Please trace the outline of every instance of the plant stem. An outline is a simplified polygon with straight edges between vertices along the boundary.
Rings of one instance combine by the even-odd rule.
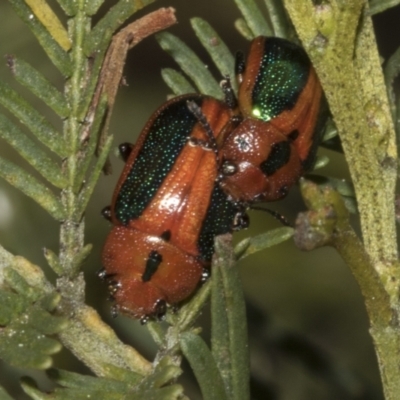
[[[61,195],[62,201],[67,213],[67,219],[61,224],[60,241],[60,260],[64,269],[64,273],[70,277],[74,275],[75,270],[74,261],[74,256],[83,248],[84,242],[83,232],[84,230],[84,221],[81,216],[76,214],[78,203],[78,195],[73,190],[78,168],[78,153],[80,144],[79,137],[81,122],[78,118],[79,110],[79,106],[82,101],[85,74],[87,69],[87,60],[83,51],[83,46],[86,34],[90,25],[90,20],[85,14],[81,7],[77,14],[70,22],[70,33],[73,43],[71,54],[72,62],[74,67],[73,74],[66,86],[66,96],[70,105],[71,113],[64,127],[64,137],[68,147],[69,157],[64,161],[63,170],[68,181],[68,185]]]
[[[399,326],[399,305],[400,271],[397,261],[397,245],[395,219],[394,198],[397,175],[397,155],[396,138],[374,34],[371,18],[364,13],[366,5],[364,0],[339,1],[335,0],[315,6],[308,0],[285,0],[285,6],[319,76],[340,136],[354,186],[359,210],[364,249],[387,294],[374,301],[382,301],[381,308],[390,310],[391,317],[383,323],[378,313],[369,313],[371,330],[379,363],[386,400],[396,400],[400,392],[400,365],[397,358],[400,353]],[[358,281],[364,294],[375,290],[362,281]],[[358,259],[358,270],[367,267]],[[341,252],[341,245],[336,248]]]

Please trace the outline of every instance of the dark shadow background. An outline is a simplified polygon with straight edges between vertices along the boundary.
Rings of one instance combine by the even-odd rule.
[[[383,399],[377,364],[368,330],[368,321],[359,289],[349,270],[332,248],[324,248],[308,253],[301,252],[290,241],[251,257],[240,265],[244,288],[249,306],[249,327],[254,399],[304,400]],[[165,101],[168,91],[160,76],[160,69],[164,67],[176,67],[172,59],[160,49],[154,38],[148,38],[131,51],[125,71],[128,87],[121,87],[112,119],[111,129],[115,136],[115,145],[125,141],[134,142],[141,128],[154,110]],[[88,286],[87,302],[101,313],[104,319],[114,326],[122,340],[132,344],[150,358],[154,355],[155,347],[145,328],[122,316],[113,321],[110,317],[105,288],[94,274],[100,267],[101,248],[110,226],[100,215],[100,210],[110,203],[112,192],[123,164],[112,154],[114,175],[101,178],[87,212],[86,224],[87,242],[94,244],[94,249],[84,268]],[[39,206],[0,179],[0,243],[15,254],[19,254],[46,268],[42,252],[43,246],[58,251],[58,225]],[[247,49],[246,41],[233,29],[233,22],[241,15],[231,0],[207,1],[161,0],[137,14],[135,18],[160,7],[172,6],[177,9],[178,25],[170,29],[194,49],[214,72],[210,59],[200,45],[190,27],[189,18],[199,16],[208,20],[217,30],[233,52]],[[62,79],[37,44],[33,36],[13,12],[7,2],[0,1],[0,55],[14,54],[30,63],[61,89]],[[374,17],[381,56],[385,59],[399,46],[399,31],[400,7]],[[0,362],[0,384],[5,386],[16,399],[27,399],[18,387],[18,379],[25,374],[37,379],[42,390],[50,389],[51,385],[41,373],[10,368]],[[235,241],[277,227],[279,223],[265,213],[251,213],[251,229],[235,234]],[[297,213],[305,208],[299,194],[298,188],[294,188],[285,200],[270,206],[293,222]],[[340,178],[348,178],[347,167],[343,156],[326,150],[320,150],[332,160],[320,173]],[[0,78],[18,89],[31,101],[61,130],[60,121],[32,96],[13,82],[4,60],[0,66]],[[67,350],[55,357],[57,367],[84,373],[89,373]],[[182,381],[187,389],[186,394],[193,399],[201,399],[196,385],[191,379],[190,372],[185,372]],[[12,148],[1,142],[0,155],[28,168]],[[341,383],[352,389],[352,395],[347,397],[340,389]],[[207,310],[199,323],[208,326]],[[54,281],[54,273],[46,269],[47,276]]]

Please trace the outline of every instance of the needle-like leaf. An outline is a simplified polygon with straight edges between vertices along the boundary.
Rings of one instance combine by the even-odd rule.
[[[247,24],[254,36],[261,36],[259,35],[268,36],[273,36],[273,29],[266,20],[263,16],[262,12],[254,1],[255,0],[235,0],[235,2],[242,14]]]
[[[36,37],[42,47],[56,67],[60,70],[64,77],[69,77],[72,72],[72,64],[68,54],[57,42],[51,35],[49,32],[35,16],[24,0],[9,0],[10,3],[18,16],[25,22]]]
[[[33,15],[37,18],[48,31],[51,36],[61,47],[65,51],[69,51],[71,47],[71,42],[69,38],[68,34],[66,30],[57,16],[45,0],[25,0],[26,4],[29,6],[32,11]]]
[[[223,97],[221,88],[210,72],[204,65],[204,64],[190,48],[175,36],[167,32],[163,32],[156,35],[156,37],[161,47],[171,55],[181,68],[192,80],[196,85],[200,92],[217,98],[221,98]]]
[[[244,400],[249,399],[249,359],[245,304],[238,268],[234,266],[232,250],[231,235],[224,235],[217,238],[215,242],[216,251],[213,262],[212,292],[211,299],[212,334],[211,339],[212,353],[222,377],[229,399]]]
[[[7,160],[0,158],[0,176],[4,178],[8,182],[25,194],[30,197],[49,213],[54,218],[59,221],[62,221],[65,217],[65,212],[63,207],[59,200],[50,189],[41,183],[35,178],[19,167]]]
[[[46,179],[56,187],[61,189],[66,187],[67,182],[61,171],[61,167],[54,162],[39,146],[26,135],[13,123],[7,118],[4,115],[0,114],[0,137],[6,141]]]
[[[61,157],[67,156],[68,152],[63,138],[59,132],[32,106],[7,84],[3,82],[0,82],[0,103],[12,113],[45,145],[51,150]]]
[[[176,95],[180,95],[188,93],[195,93],[196,91],[187,79],[179,72],[173,69],[169,68],[165,68],[161,70],[161,74],[164,81],[167,85],[173,92]]]
[[[182,351],[189,362],[198,382],[199,383],[204,400],[229,400],[227,395],[224,388],[224,384],[219,371],[211,353],[206,344],[200,336],[190,332],[184,332],[181,336],[180,343]]]
[[[221,73],[221,78],[226,76],[231,78],[231,83],[235,91],[237,91],[237,83],[234,70],[235,66],[235,59],[228,47],[222,40],[208,22],[200,18],[193,18],[191,21],[192,26],[197,36],[210,55],[213,61]]]
[[[54,110],[60,117],[65,118],[68,116],[69,112],[68,106],[62,93],[57,89],[40,73],[34,68],[24,61],[11,56],[7,56],[7,62],[17,81],[29,89],[48,106]]]

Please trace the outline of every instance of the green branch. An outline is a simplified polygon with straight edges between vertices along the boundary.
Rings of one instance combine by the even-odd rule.
[[[371,19],[365,11],[366,5],[363,0],[353,0],[348,2],[333,0],[324,6],[323,12],[309,0],[285,0],[285,5],[299,35],[317,71],[337,127],[354,186],[360,218],[363,244],[359,243],[354,233],[348,228],[335,235],[332,242],[352,270],[360,286],[365,299],[371,326],[371,330],[379,360],[386,399],[391,400],[397,399],[400,391],[400,369],[397,356],[400,352],[399,302],[400,272],[398,261],[394,200],[398,159],[395,132]]]

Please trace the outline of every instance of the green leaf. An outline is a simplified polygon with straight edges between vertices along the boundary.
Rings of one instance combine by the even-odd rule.
[[[60,263],[59,257],[52,251],[46,248],[44,248],[44,255],[49,265],[57,275],[62,275],[64,271],[63,268]]]
[[[5,326],[9,324],[14,316],[14,315],[19,314],[27,307],[28,301],[24,298],[13,292],[6,290],[0,290],[0,299],[1,303],[0,314],[0,326]]]
[[[235,0],[235,2],[243,16],[248,26],[254,37],[262,35],[265,36],[273,36],[273,29],[268,23],[263,16],[261,11],[253,0]]]
[[[254,37],[254,36],[247,24],[245,20],[241,18],[240,18],[236,20],[234,25],[238,32],[246,39],[250,41],[255,38]]]
[[[0,158],[0,176],[4,178],[8,182],[26,195],[30,197],[44,209],[54,218],[59,221],[62,221],[65,217],[65,212],[61,203],[51,190],[38,181],[38,180],[19,167],[7,160]]]
[[[227,400],[232,398],[225,393],[224,384],[221,375],[210,351],[205,342],[197,335],[190,332],[185,332],[181,334],[180,343],[181,348],[184,355],[188,361],[195,375],[201,390],[202,394],[204,400]]]
[[[158,321],[152,322],[154,321],[149,321],[146,325],[147,330],[158,347],[160,347],[164,344],[165,332],[165,328],[164,330],[162,326]]]
[[[39,307],[33,307],[29,314],[29,318],[33,321],[29,325],[37,331],[42,333],[46,335],[54,335],[61,331],[61,330],[67,326],[67,319],[64,317],[51,316],[51,314],[45,310]]]
[[[196,54],[179,39],[175,36],[167,32],[162,32],[156,35],[156,38],[163,50],[164,50],[170,54],[178,64],[183,71],[190,77],[197,87],[200,92],[220,99],[223,98],[223,93],[217,81],[213,77],[202,61],[198,58]]]
[[[51,369],[47,372],[49,377],[49,378],[59,385],[65,388],[76,389],[80,389],[89,393],[94,391],[105,392],[119,392],[121,393],[128,392],[128,386],[126,383],[118,381],[114,379],[103,378],[95,377],[57,369]]]
[[[27,63],[12,56],[7,56],[7,63],[18,82],[26,87],[47,105],[55,111],[60,117],[65,118],[69,115],[69,108],[62,93],[57,89],[39,72]]]
[[[207,22],[200,18],[191,18],[191,24],[197,36],[211,57],[218,69],[221,73],[222,77],[227,77],[231,78],[231,83],[233,88],[237,93],[237,81],[235,78],[235,59],[231,52],[227,46],[218,35],[214,29]]]
[[[179,72],[173,69],[169,68],[165,68],[161,70],[161,74],[164,81],[167,85],[173,92],[176,95],[180,95],[188,93],[195,93],[196,91],[186,78]]]
[[[25,22],[36,37],[44,51],[46,52],[50,59],[63,75],[65,77],[71,76],[72,72],[72,65],[69,56],[54,39],[47,30],[33,14],[31,10],[27,5],[24,0],[9,0],[9,1],[17,15]]]
[[[66,318],[53,316],[41,307],[44,304],[54,303],[55,299],[59,299],[62,297],[51,294],[42,296],[41,300],[32,302],[33,298],[32,293],[32,288],[25,284],[30,289],[23,292],[16,293],[4,290],[0,291],[0,297],[2,304],[0,316],[2,328],[0,331],[0,358],[12,365],[24,368],[32,368],[45,369],[49,367],[52,362],[51,355],[57,352],[61,349],[61,344],[54,339],[46,337],[46,335],[58,333],[67,326],[67,322]],[[16,272],[8,268],[8,281],[16,281]]]
[[[161,359],[152,373],[146,376],[143,380],[138,386],[137,390],[140,391],[150,390],[155,388],[159,388],[167,384],[176,379],[180,376],[182,372],[180,368],[175,365],[173,359],[167,356],[166,356]]]
[[[104,363],[103,366],[105,373],[105,377],[119,381],[129,383],[131,387],[138,384],[143,380],[143,375],[128,369],[111,364]]]
[[[167,356],[159,361],[152,373],[148,375],[137,385],[133,387],[129,393],[129,399],[135,399],[142,400],[140,399],[167,400],[177,400],[182,398],[183,393],[183,389],[181,385],[171,384],[171,382],[175,381],[182,372],[180,368],[174,365],[174,360]],[[168,384],[170,386],[163,387]]]
[[[21,298],[28,301],[33,303],[40,299],[42,292],[41,290],[31,286],[24,278],[20,273],[13,268],[7,268],[5,271],[5,279],[9,287],[10,288],[19,295],[22,296]]]
[[[92,250],[93,246],[92,244],[87,244],[79,251],[75,254],[73,261],[73,267],[77,272],[82,266],[82,265],[86,260],[90,254]]]
[[[318,155],[314,164],[313,169],[314,170],[320,169],[328,165],[330,161],[329,157],[328,157],[325,155]]]
[[[250,398],[249,386],[250,366],[248,350],[248,344],[245,303],[238,268],[234,266],[231,239],[231,235],[224,235],[216,238],[215,245],[216,251],[213,260],[212,293],[211,300],[211,316],[212,324],[211,335],[212,353],[222,377],[229,400],[245,400]]]
[[[281,243],[289,239],[293,236],[294,232],[293,228],[287,227],[281,227],[250,238],[245,239],[236,245],[235,250],[235,256],[238,261],[248,256]]]
[[[51,293],[54,289],[53,287],[46,278],[41,268],[34,264],[33,264],[26,259],[20,256],[13,256],[10,265],[12,268],[5,269],[5,278],[8,279],[9,275],[8,273],[13,271],[15,273],[21,278],[25,285],[29,285],[27,290],[25,286],[22,290],[21,290],[10,281],[8,281],[8,284],[17,291],[22,294],[26,297],[28,295],[25,293],[30,287],[34,291],[40,293],[35,295],[34,299],[36,299],[40,296],[42,292]]]
[[[283,38],[289,38],[289,32],[288,25],[290,24],[290,20],[286,14],[282,0],[264,0],[265,5],[268,11],[268,15],[272,25],[275,36]]]
[[[4,115],[0,114],[0,137],[8,143],[30,164],[46,179],[52,184],[58,188],[62,189],[66,187],[67,182],[61,171],[60,166],[55,163],[41,148],[20,130],[7,118]]]
[[[58,305],[61,300],[61,295],[57,292],[50,292],[49,294],[44,297],[40,300],[40,305],[43,310],[50,312],[54,311],[55,309]]]
[[[31,378],[22,378],[22,387],[27,394],[34,400],[81,400],[85,399],[108,400],[120,400],[126,398],[130,391],[128,385],[117,381],[113,381],[109,379],[86,376],[81,375],[79,380],[73,377],[74,373],[64,372],[57,370],[57,373],[63,375],[61,379],[63,383],[61,385],[66,387],[58,387],[50,394],[41,392],[37,387],[36,383]],[[52,372],[49,375],[57,381],[56,372]],[[76,382],[81,382],[79,387]],[[135,399],[135,397],[128,397],[131,399]]]
[[[390,8],[392,8],[400,4],[400,0],[369,0],[369,9],[367,9],[368,16],[369,15],[374,15],[382,12]]]
[[[103,3],[104,3],[104,0],[91,0],[90,2],[86,2],[85,6],[86,8],[85,10],[87,15],[91,16],[95,14]]]
[[[108,47],[110,39],[114,33],[118,30],[125,21],[136,12],[147,5],[152,3],[155,0],[119,0],[95,26],[89,35],[85,44],[85,54],[88,56],[98,51],[102,51],[104,47]]]
[[[337,128],[332,119],[333,118],[328,118],[328,119],[325,126],[323,135],[322,142],[328,141],[338,136],[338,133]]]
[[[74,0],[57,0],[58,5],[59,4],[66,14],[66,15],[71,17],[75,15],[77,15],[76,14],[78,10],[78,3]],[[92,2],[88,2],[89,4],[95,2],[95,0],[90,1]],[[99,0],[102,2],[105,0]]]
[[[65,28],[57,16],[52,9],[48,4],[46,0],[24,0],[31,10],[32,14],[32,18],[34,17],[38,19],[51,36],[61,47],[65,51],[69,51],[71,48],[71,41]]]
[[[145,399],[148,400],[180,400],[185,398],[182,386],[178,384],[174,384],[157,390],[153,390],[147,391],[142,394],[139,394],[136,398],[139,400]]]
[[[60,133],[56,131],[54,127],[25,100],[15,91],[4,82],[0,82],[0,103],[12,113],[46,146],[61,157],[67,156],[68,152],[64,140]]]
[[[175,322],[179,327],[180,331],[186,330],[195,322],[197,318],[201,313],[204,307],[204,305],[207,301],[210,295],[211,291],[211,279],[198,290],[191,300],[191,301],[183,305],[179,311],[178,318],[177,322]]]

